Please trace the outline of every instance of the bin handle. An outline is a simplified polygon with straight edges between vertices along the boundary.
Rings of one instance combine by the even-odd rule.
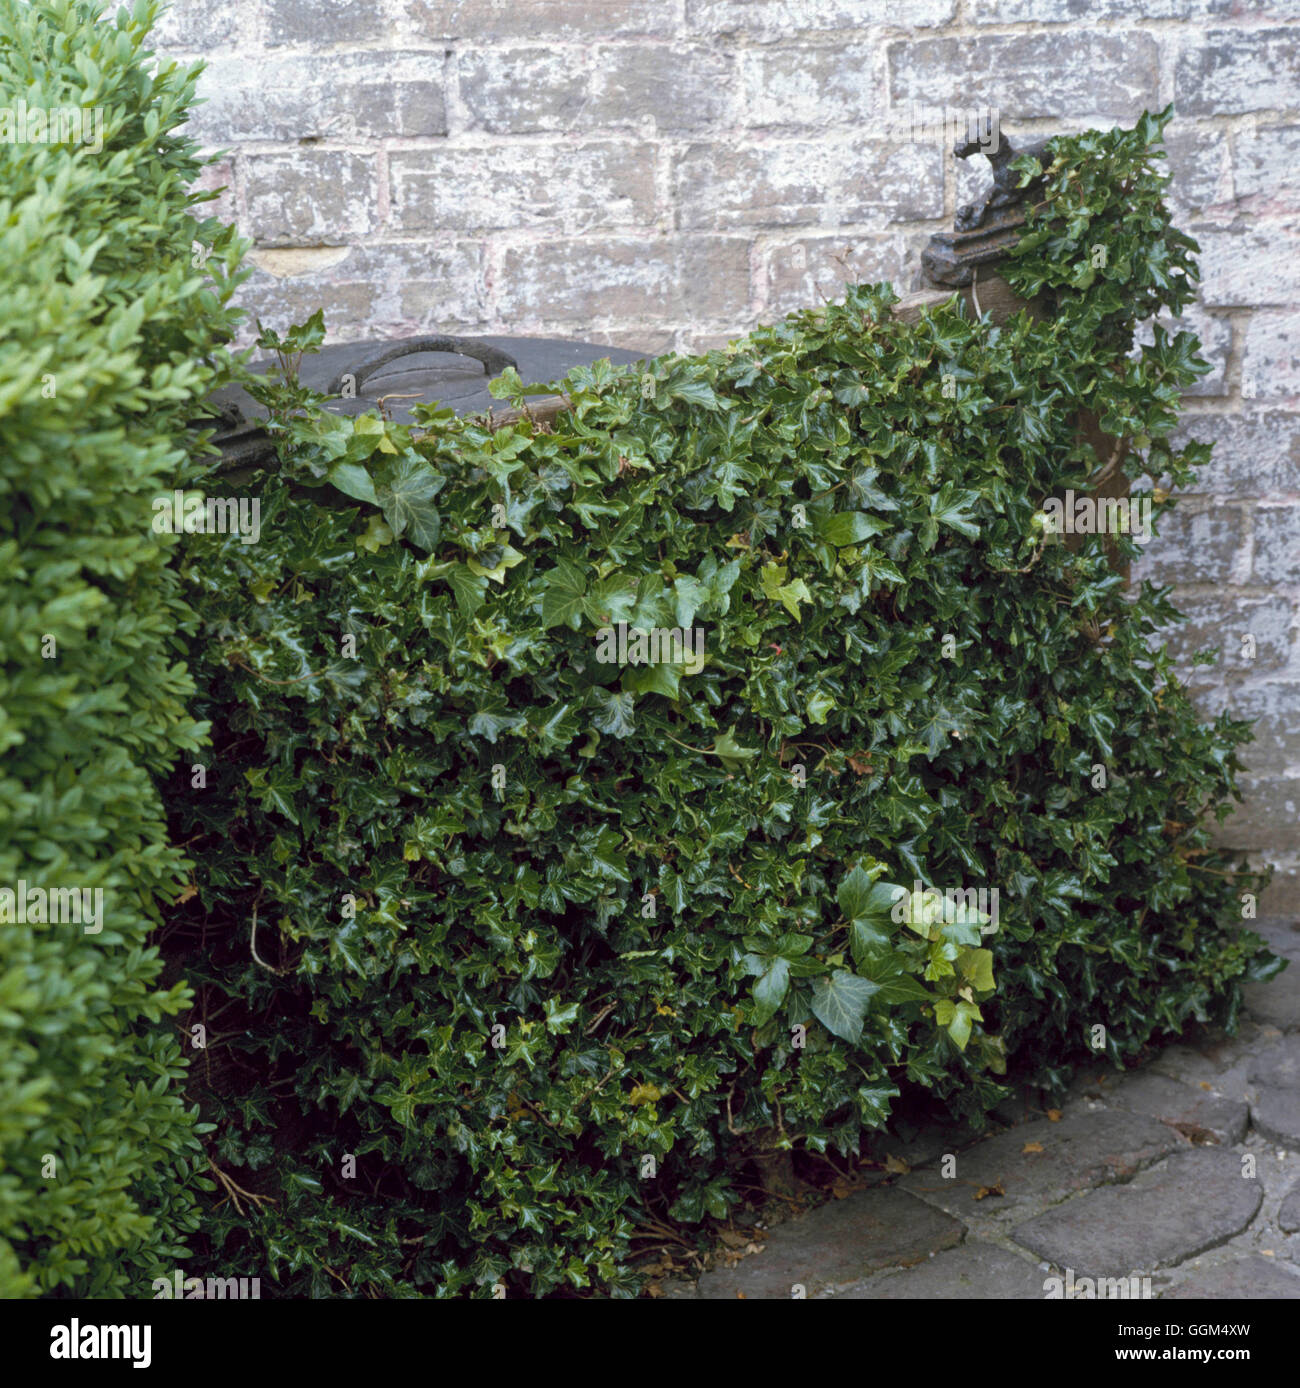
[[[424,352],[448,352],[470,357],[483,363],[486,376],[493,377],[508,368],[517,368],[517,362],[508,354],[478,340],[452,336],[432,335],[405,339],[364,360],[352,370],[339,373],[330,384],[326,393],[331,396],[338,396],[342,391],[344,375],[352,374],[358,389],[378,370],[392,361],[406,355]]]

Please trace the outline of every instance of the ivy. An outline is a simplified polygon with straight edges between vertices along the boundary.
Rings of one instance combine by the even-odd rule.
[[[170,814],[199,861],[196,902],[209,942],[186,962],[193,978],[227,1001],[245,1078],[213,1110],[224,1141],[275,1140],[273,1204],[212,1217],[214,1262],[266,1268],[283,1295],[632,1294],[631,1233],[647,1219],[725,1216],[743,1162],[776,1146],[855,1152],[903,1093],[922,1090],[976,1121],[1005,1095],[1007,1069],[1057,1085],[1103,1027],[1105,1057],[1118,1067],[1193,1020],[1235,1021],[1241,981],[1277,966],[1241,925],[1240,897],[1262,883],[1210,843],[1210,827],[1231,806],[1247,724],[1199,719],[1153,632],[1175,617],[1167,589],[1123,586],[1095,535],[1074,548],[1045,542],[1041,506],[1067,487],[1086,492],[1112,465],[1078,430],[1082,408],[1129,442],[1128,475],[1189,481],[1206,450],[1170,444],[1180,391],[1206,369],[1187,333],[1133,351],[1135,321],[1186,304],[1195,281],[1194,245],[1171,227],[1154,162],[1166,112],[1131,129],[1059,138],[1009,277],[1051,310],[996,326],[949,301],[902,322],[889,285],[864,285],[698,358],[670,354],[631,372],[597,362],[560,383],[570,403],[551,428],[524,417],[500,429],[419,406],[415,426],[332,417],[291,379],[251,384],[271,408],[281,444],[276,464],[249,481],[262,500],[262,543],[195,535],[176,569],[202,619],[200,713],[213,724],[215,774],[202,796],[177,786]],[[703,633],[703,659],[601,660],[619,628]],[[320,339],[319,317],[284,340],[296,352]],[[497,393],[523,402],[522,382],[505,375]]]

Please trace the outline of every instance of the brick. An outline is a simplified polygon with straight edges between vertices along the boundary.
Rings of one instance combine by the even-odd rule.
[[[1232,13],[1233,0],[976,0],[968,9],[977,24],[993,25],[1025,22],[1039,24],[1092,24],[1102,20],[1133,20],[1139,22],[1158,19],[1203,19]]]
[[[248,157],[246,181],[249,232],[259,244],[269,246],[337,245],[370,233],[376,229],[378,185],[375,155],[307,148],[283,154],[256,155]]]
[[[1154,643],[1166,642],[1177,664],[1189,666],[1193,653],[1206,647],[1219,648],[1220,654],[1214,669],[1237,674],[1260,674],[1285,668],[1294,646],[1290,628],[1294,614],[1291,601],[1279,595],[1247,595],[1231,590],[1218,589],[1208,594],[1177,593],[1176,604],[1189,620],[1155,632]],[[1254,636],[1254,658],[1246,657],[1245,635]]]
[[[1294,491],[1300,478],[1300,414],[1251,408],[1236,415],[1187,412],[1171,440],[1179,448],[1191,438],[1214,445],[1210,463],[1199,470],[1199,477],[1192,490],[1197,494],[1210,494],[1230,498],[1255,497],[1275,492]]]
[[[955,14],[955,0],[800,0],[793,14],[790,0],[687,0],[686,20],[688,28],[704,33],[741,35],[766,40],[786,38],[794,27],[801,33],[837,30],[857,30],[867,25],[887,25],[893,27],[935,27],[948,23]]]
[[[267,20],[267,40],[269,45],[297,44],[382,43],[387,25],[383,15],[371,0],[311,0],[310,5],[302,0],[265,0]]]
[[[1277,848],[1295,849],[1296,824],[1300,821],[1300,781],[1274,776],[1243,776],[1238,783],[1245,800],[1215,833],[1216,842],[1227,848],[1256,851]]]
[[[890,100],[895,108],[911,100],[927,105],[989,105],[1023,120],[1089,113],[1131,118],[1158,104],[1157,46],[1151,35],[1142,33],[1104,34],[1069,31],[1050,31],[993,37],[934,38],[888,45]]]
[[[1198,209],[1228,201],[1230,196],[1229,156],[1230,148],[1226,133],[1218,129],[1207,129],[1171,124],[1166,130],[1164,145],[1167,157],[1164,171],[1174,179],[1167,192],[1170,200],[1187,209]]]
[[[579,124],[587,125],[585,108],[591,92],[591,76],[587,63],[570,51],[557,49],[511,49],[458,53],[455,59],[459,96],[471,128],[497,133],[518,134],[567,130]]]
[[[1148,579],[1161,584],[1224,583],[1230,580],[1235,563],[1245,544],[1246,528],[1243,510],[1235,505],[1196,509],[1184,502],[1158,519],[1159,532],[1145,548],[1142,559],[1133,566],[1133,580]]]
[[[404,0],[399,11],[399,31],[416,39],[437,40],[463,39],[476,43],[515,40],[537,42],[560,41],[589,42],[597,38],[671,34],[676,28],[674,6],[658,0],[523,0]]]
[[[379,336],[386,337],[471,327],[484,321],[486,300],[483,248],[478,244],[466,242],[449,245],[369,245],[349,248],[342,258],[303,273],[278,273],[285,252],[253,252],[254,275],[244,288],[248,299],[268,321],[283,324],[302,321],[318,306],[323,307],[330,341]]]
[[[595,62],[596,81],[583,121],[593,127],[612,129],[656,130],[668,134],[703,131],[734,125],[737,88],[734,56],[703,46],[659,45],[654,46],[626,45],[599,49]]]
[[[1237,199],[1256,198],[1265,200],[1271,210],[1280,203],[1288,210],[1295,210],[1298,202],[1295,181],[1295,170],[1300,164],[1300,125],[1262,127],[1237,132],[1234,137],[1234,189]]]
[[[229,47],[249,37],[250,7],[233,5],[217,6],[206,0],[174,0],[162,13],[150,35],[150,45],[168,53],[197,53],[221,47]]]
[[[1232,689],[1228,708],[1233,718],[1252,720],[1255,725],[1255,741],[1239,753],[1249,770],[1257,776],[1291,768],[1300,769],[1300,683],[1276,680]],[[1295,972],[1300,978],[1300,963]]]
[[[389,156],[392,228],[400,233],[518,229],[577,232],[655,222],[655,151],[650,145],[565,144],[546,146],[495,143],[488,160],[481,149],[455,148],[395,151]]]
[[[192,190],[212,191],[220,190],[217,198],[192,209],[194,216],[200,220],[209,217],[217,217],[226,222],[236,221],[235,177],[233,164],[229,159],[205,165],[191,185]]]
[[[1199,354],[1213,369],[1183,391],[1184,397],[1219,397],[1228,395],[1227,369],[1232,343],[1232,326],[1230,320],[1207,311],[1198,305],[1189,305],[1180,318],[1161,317],[1158,322],[1171,338],[1181,332],[1192,332],[1201,344]],[[1150,344],[1154,341],[1150,321],[1139,325],[1136,340],[1138,344]]]
[[[857,43],[818,47],[795,46],[748,50],[743,54],[742,81],[745,123],[752,127],[814,126],[854,126],[865,139],[874,129],[883,133],[881,64],[878,46]]]
[[[1300,398],[1300,309],[1257,312],[1252,314],[1245,328],[1242,355],[1242,394],[1259,400]]]
[[[505,321],[561,321],[617,323],[630,329],[638,322],[734,320],[747,312],[749,285],[749,242],[741,237],[641,237],[566,238],[525,244],[506,249],[498,282],[498,311]]]
[[[1183,52],[1175,67],[1174,104],[1182,116],[1236,114],[1294,106],[1296,97],[1295,74],[1300,65],[1300,37],[1295,29],[1277,28],[1258,29],[1238,28],[1206,31],[1196,46]]]
[[[331,55],[327,63],[319,55],[283,55],[260,59],[245,56],[211,58],[199,82],[199,94],[207,103],[196,107],[187,128],[200,140],[212,146],[234,141],[283,141],[346,137],[435,136],[446,134],[442,55],[423,54],[400,58],[384,53]]]
[[[1221,307],[1290,306],[1300,300],[1300,259],[1295,250],[1300,224],[1271,224],[1243,230],[1224,230],[1197,228],[1193,232],[1200,246],[1201,300],[1204,305]]]
[[[1266,584],[1300,585],[1300,504],[1274,506],[1263,505],[1257,508],[1254,519],[1254,573],[1259,581]]]
[[[845,283],[893,281],[900,296],[906,292],[902,285],[913,269],[920,247],[918,239],[899,235],[869,238],[849,235],[828,236],[773,243],[765,250],[763,272],[764,316],[769,319],[800,309],[814,308],[824,302],[843,297]]]
[[[871,145],[856,139],[848,142],[816,141],[784,141],[737,147],[716,143],[699,143],[683,149],[675,170],[676,195],[683,227],[722,230],[746,226],[762,227],[914,220],[940,217],[943,210],[942,154],[937,149],[917,144]]]

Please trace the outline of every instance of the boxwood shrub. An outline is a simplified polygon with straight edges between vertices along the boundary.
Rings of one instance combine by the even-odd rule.
[[[1206,369],[1186,332],[1131,349],[1136,319],[1181,309],[1194,291],[1194,245],[1170,226],[1154,161],[1164,117],[1146,117],[1133,129],[1056,140],[1044,189],[1008,273],[1051,311],[996,327],[950,302],[902,322],[890,287],[865,285],[705,355],[574,371],[555,427],[465,420],[422,406],[416,428],[329,413],[284,370],[262,389],[280,445],[277,464],[208,481],[261,503],[261,540],[191,535],[179,567],[204,626],[197,671],[214,741],[206,789],[176,780],[169,807],[200,865],[186,916],[205,936],[187,963],[215,1017],[217,1157],[259,1201],[213,1217],[211,1258],[291,1295],[631,1294],[637,1233],[727,1213],[750,1160],[772,1150],[855,1152],[903,1092],[922,1092],[975,1119],[1005,1096],[1008,1069],[1053,1084],[1082,1056],[1124,1066],[1153,1038],[1202,1019],[1234,1023],[1240,979],[1274,967],[1240,919],[1260,881],[1210,846],[1209,827],[1230,808],[1246,724],[1200,721],[1152,632],[1175,617],[1166,589],[1125,586],[1095,536],[1073,549],[1044,535],[1044,500],[1095,483],[1107,464],[1077,427],[1084,408],[1130,445],[1129,475],[1185,483],[1207,449],[1170,447],[1180,391]],[[267,344],[286,359],[321,342],[320,317]],[[523,405],[523,385],[508,372],[496,389]]]
[[[195,474],[189,422],[216,379],[232,316],[227,304],[234,232],[194,216],[195,146],[175,132],[193,95],[194,74],[151,62],[144,46],[154,6],[99,23],[97,5],[0,1],[0,217],[0,908],[0,1295],[147,1295],[150,1277],[171,1271],[197,1221],[197,1170],[206,1165],[180,1083],[185,1065],[172,1020],[190,998],[185,985],[160,986],[161,957],[149,937],[186,877],[184,856],[170,842],[155,780],[205,732],[186,704],[194,688],[183,663],[182,628],[191,621],[165,541],[150,530],[150,499]],[[196,240],[213,251],[205,271],[194,267]]]

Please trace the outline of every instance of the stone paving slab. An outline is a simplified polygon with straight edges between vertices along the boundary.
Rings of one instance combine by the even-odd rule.
[[[1300,1275],[1268,1258],[1254,1256],[1231,1260],[1194,1273],[1188,1278],[1161,1294],[1161,1299],[1221,1299],[1236,1298],[1259,1299],[1300,1299]]]
[[[955,1178],[944,1179],[936,1167],[903,1177],[901,1187],[966,1220],[976,1213],[977,1192],[1001,1186],[1003,1195],[991,1194],[978,1201],[980,1215],[997,1217],[1032,1204],[1045,1204],[1104,1183],[1128,1179],[1184,1143],[1175,1129],[1145,1115],[1105,1111],[1074,1113],[1055,1123],[1035,1123],[1007,1131],[956,1155]],[[1024,1152],[1025,1145],[1041,1145],[1042,1152]]]
[[[1020,1225],[1012,1234],[1016,1242],[1049,1262],[1088,1277],[1117,1277],[1172,1266],[1221,1244],[1245,1228],[1257,1213],[1264,1194],[1259,1180],[1243,1178],[1241,1158],[1236,1152],[1207,1148],[1177,1152],[1157,1169],[1144,1172],[1127,1185],[1104,1187],[1065,1203]]]
[[[810,1296],[823,1287],[855,1282],[881,1269],[920,1262],[932,1254],[959,1244],[964,1232],[961,1224],[893,1186],[859,1192],[782,1223],[773,1230],[763,1250],[741,1260],[732,1267],[717,1267],[701,1276],[696,1296],[712,1299],[791,1299],[795,1285],[802,1285]]]
[[[1286,1195],[1279,1210],[1277,1220],[1279,1229],[1285,1233],[1295,1233],[1300,1232],[1300,1183],[1296,1183]]]
[[[1183,1124],[1185,1136],[1195,1143],[1208,1143],[1209,1139],[1196,1130],[1201,1129],[1223,1145],[1234,1145],[1245,1136],[1250,1110],[1245,1102],[1219,1097],[1198,1087],[1192,1087],[1158,1074],[1145,1071],[1123,1077],[1103,1091],[1105,1100],[1110,1105],[1150,1116],[1170,1124]]]
[[[1247,1099],[1249,1088],[1247,1073],[1251,1059],[1256,1052],[1282,1036],[1280,1029],[1243,1019],[1238,1037],[1230,1037],[1217,1033],[1201,1037],[1193,1043],[1180,1043],[1166,1047],[1153,1061],[1148,1069],[1196,1088],[1207,1082],[1218,1095],[1240,1100]]]
[[[1251,1103],[1251,1116],[1255,1127],[1265,1138],[1289,1147],[1300,1145],[1300,1032],[1289,1036],[1256,1056],[1249,1066],[1248,1078],[1256,1093]]]
[[[975,1240],[969,1240],[961,1246],[939,1254],[911,1268],[881,1273],[846,1286],[835,1293],[838,1299],[1029,1299],[1042,1300],[1045,1294],[1044,1281],[1048,1274],[1034,1263],[994,1245]]]

